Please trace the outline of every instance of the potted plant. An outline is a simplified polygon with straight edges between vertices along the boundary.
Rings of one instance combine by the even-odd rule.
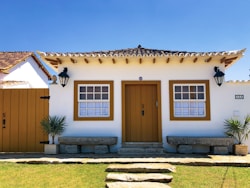
[[[240,120],[231,118],[232,119],[225,120],[225,129],[226,129],[225,133],[227,136],[235,138],[237,140],[237,144],[234,145],[234,153],[237,155],[247,155],[248,153],[248,146],[243,144],[243,140],[244,141],[247,139],[250,132],[249,123],[250,125],[250,115],[247,115],[245,118],[243,124]]]
[[[45,154],[56,154],[60,151],[59,150],[58,144],[55,144],[55,136],[58,135],[62,134],[64,132],[66,124],[65,121],[66,117],[64,116],[61,117],[57,116],[46,116],[48,117],[43,118],[40,123],[43,130],[46,133],[50,136],[51,136],[51,144],[45,144],[44,146],[44,150]]]

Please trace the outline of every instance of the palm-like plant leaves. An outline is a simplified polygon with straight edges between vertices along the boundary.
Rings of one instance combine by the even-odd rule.
[[[45,133],[50,134],[52,138],[52,144],[54,144],[54,141],[55,135],[59,135],[62,134],[65,129],[66,124],[65,121],[66,117],[64,116],[61,117],[57,116],[48,116],[44,118],[43,118],[40,123]]]
[[[250,122],[250,115],[247,115],[244,120],[244,123],[242,123],[238,120],[234,119],[230,118],[232,119],[225,120],[225,134],[230,137],[234,137],[238,142],[241,145],[244,140],[248,139],[248,135],[250,134],[250,130],[248,126]]]

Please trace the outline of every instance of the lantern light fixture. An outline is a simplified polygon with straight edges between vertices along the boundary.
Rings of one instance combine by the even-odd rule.
[[[59,77],[60,85],[61,83],[62,87],[65,87],[67,84],[69,79],[69,75],[67,73],[68,69],[69,68],[65,67],[62,72],[58,75]]]
[[[215,81],[218,86],[221,86],[224,80],[224,76],[225,74],[221,71],[220,71],[219,67],[216,67],[215,65],[214,69],[215,73],[214,77]]]

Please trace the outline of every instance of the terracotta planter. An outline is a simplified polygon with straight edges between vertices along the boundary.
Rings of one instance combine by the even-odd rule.
[[[59,152],[59,145],[57,144],[44,144],[44,154],[58,154]]]
[[[235,144],[234,147],[234,153],[235,155],[239,155],[246,156],[248,153],[248,146],[246,145]]]

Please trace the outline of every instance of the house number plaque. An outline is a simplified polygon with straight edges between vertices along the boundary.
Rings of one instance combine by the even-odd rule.
[[[243,100],[244,99],[244,95],[240,94],[236,94],[238,95],[235,95],[235,99]]]

